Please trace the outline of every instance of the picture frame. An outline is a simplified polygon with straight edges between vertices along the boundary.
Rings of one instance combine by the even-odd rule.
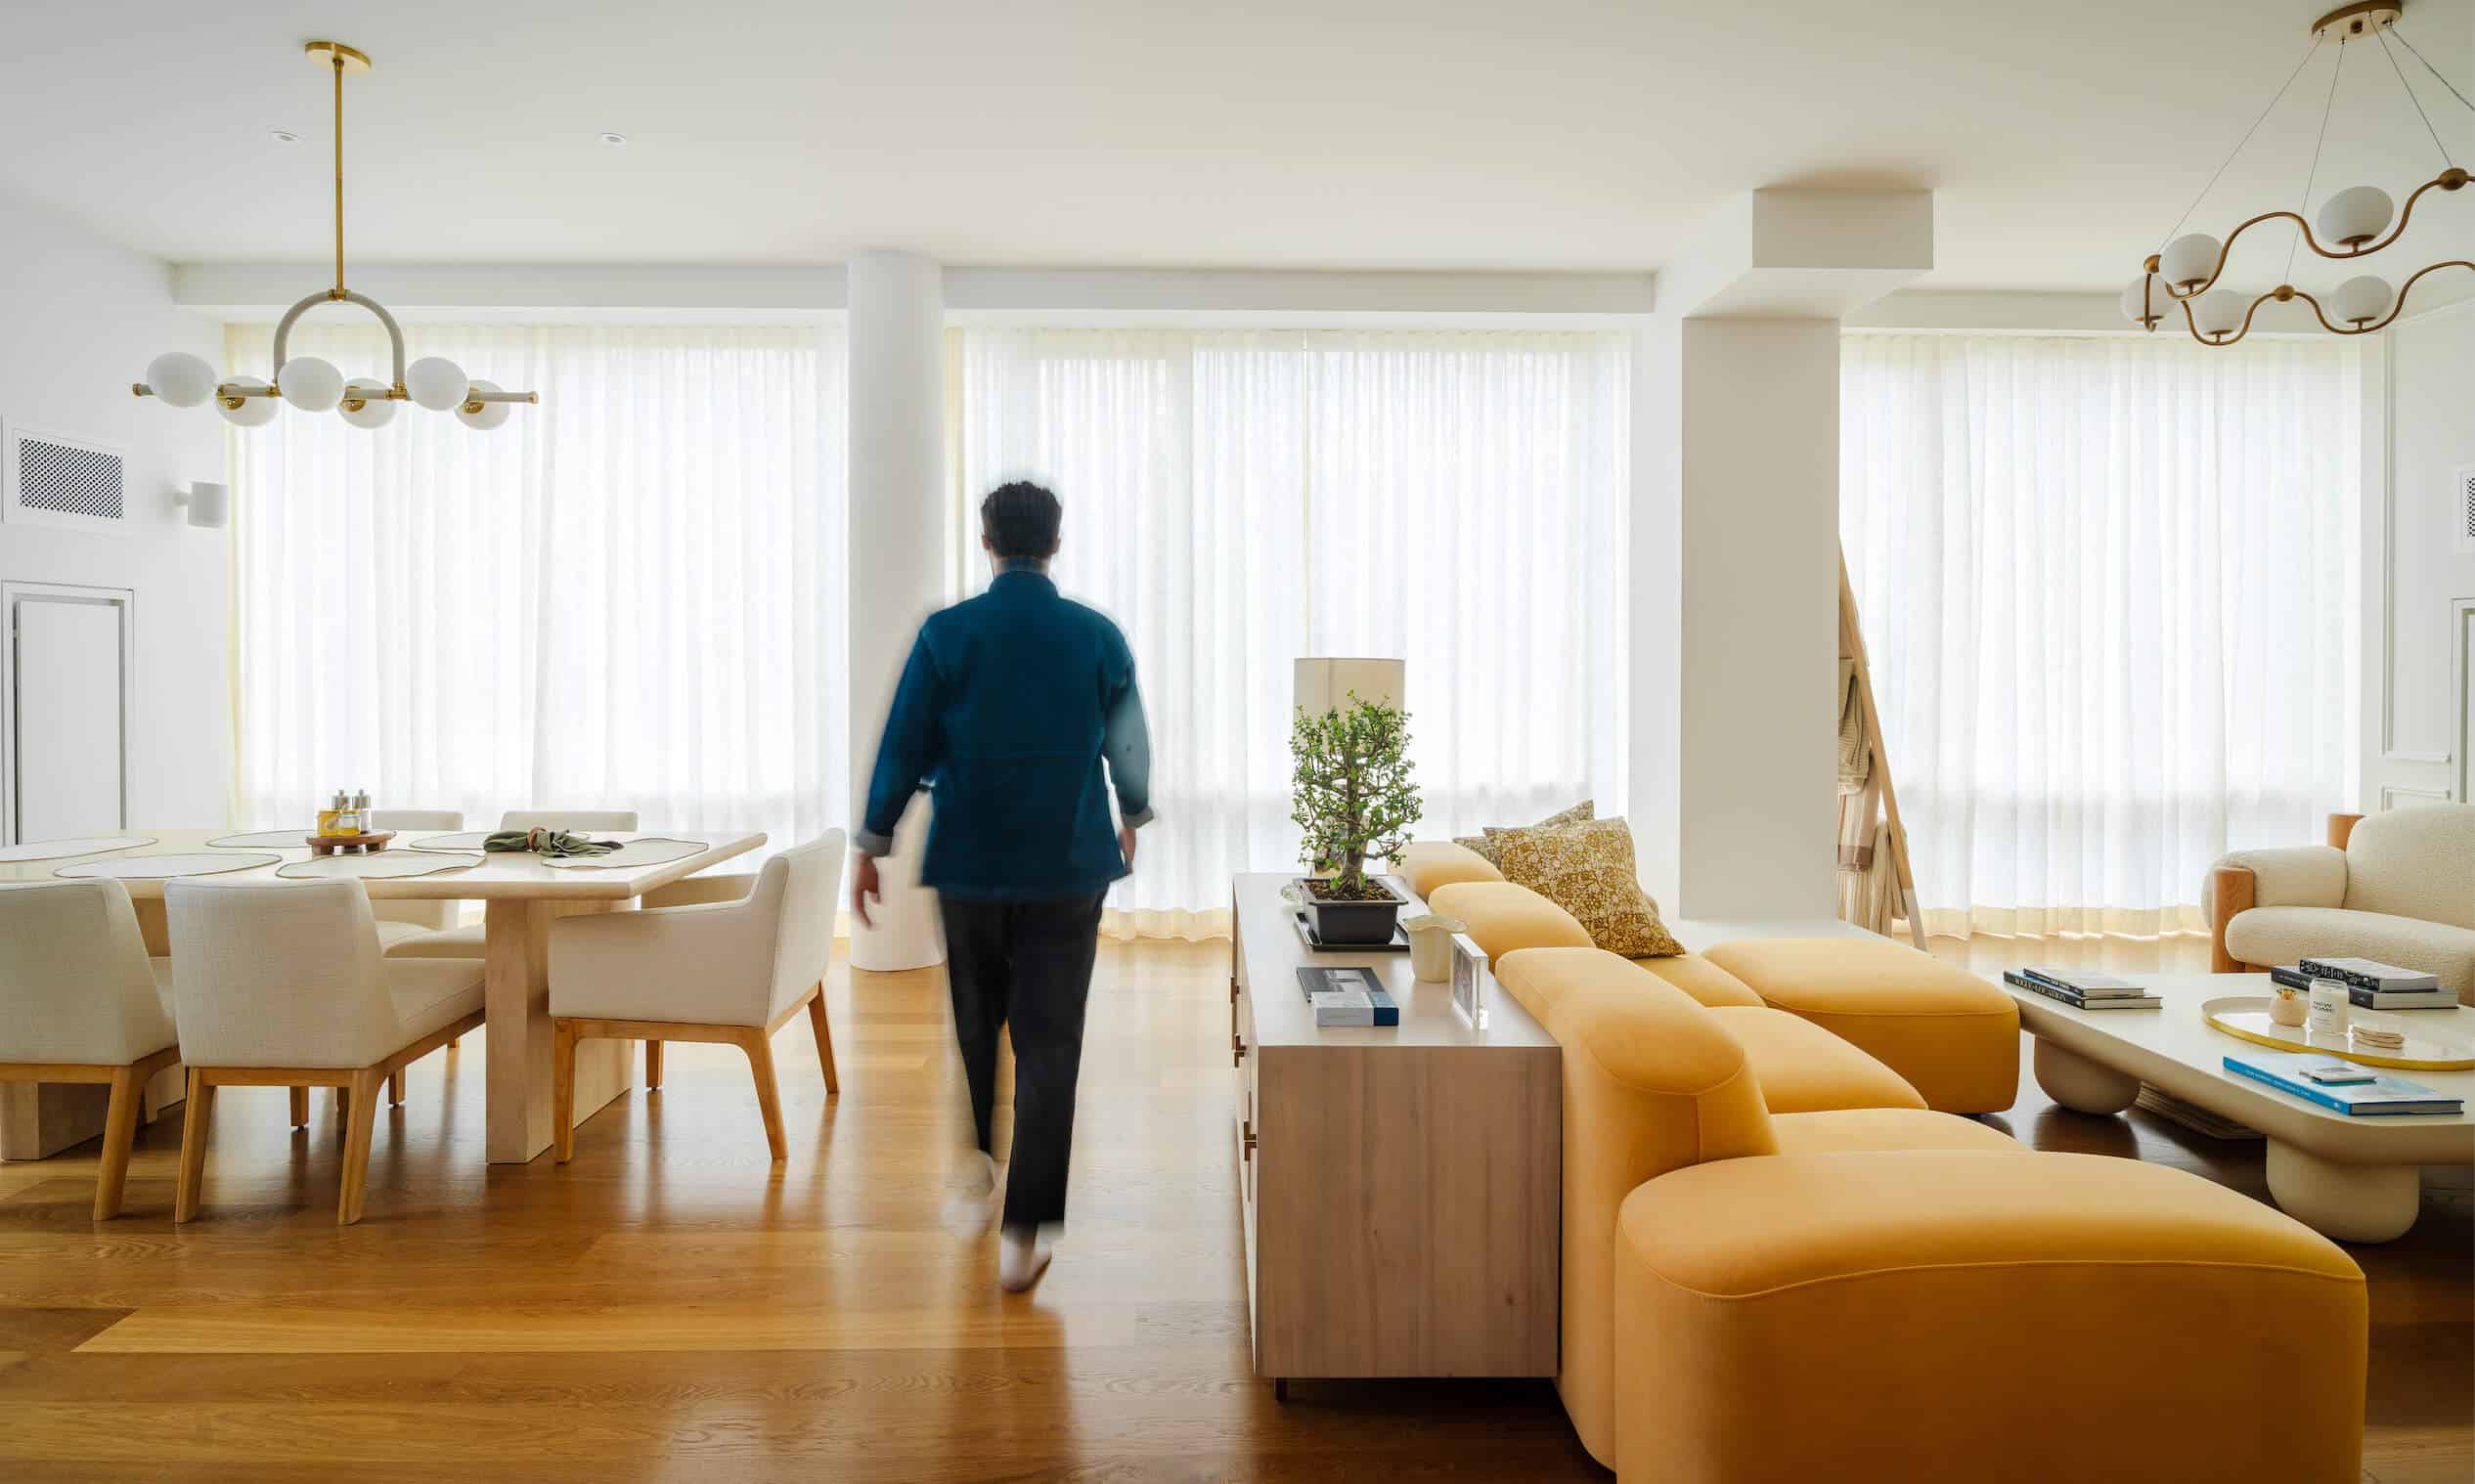
[[[1487,1027],[1489,987],[1491,977],[1488,954],[1464,932],[1453,936],[1451,989],[1454,1009],[1473,1029],[1483,1031]]]

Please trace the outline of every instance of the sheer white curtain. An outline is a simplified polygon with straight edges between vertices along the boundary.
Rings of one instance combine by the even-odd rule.
[[[1621,336],[1585,334],[969,330],[961,337],[959,491],[967,504],[1006,477],[1035,477],[1056,488],[1067,507],[1059,585],[1117,617],[1134,648],[1154,730],[1156,825],[1145,832],[1141,870],[1113,896],[1115,932],[1195,937],[1225,931],[1229,874],[1296,865],[1299,834],[1289,818],[1291,661],[1310,652],[1405,657],[1426,837],[1538,816],[1587,796],[1620,808],[1624,716],[1620,553],[1624,550],[1629,359]],[[982,585],[975,520],[963,520],[965,589]]]
[[[1929,932],[2158,932],[2197,928],[2201,874],[2228,848],[2317,840],[2321,815],[2346,798],[2359,427],[2356,350],[2349,344],[2253,339],[2237,350],[2212,350],[2170,338],[1851,333],[1843,340],[1841,530]]]
[[[783,845],[846,821],[842,615],[845,359],[840,334],[797,327],[414,327],[413,347],[542,397],[488,434],[411,405],[376,433],[288,411],[265,428],[237,432],[235,516],[239,798],[250,825],[302,823],[332,789],[368,787],[381,807],[459,807],[479,828],[511,806],[632,807],[650,829],[762,829]],[[376,329],[347,324],[299,327],[289,347],[364,375],[386,366],[385,340]],[[234,327],[227,348],[235,371],[266,374],[267,327]]]

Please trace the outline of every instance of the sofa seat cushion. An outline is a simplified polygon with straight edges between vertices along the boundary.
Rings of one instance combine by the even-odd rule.
[[[2363,957],[2434,974],[2465,1003],[2475,1004],[2475,931],[2403,916],[2331,908],[2279,906],[2256,907],[2236,914],[2226,926],[2227,950],[2241,962],[2263,966],[2292,965],[2304,957]]]
[[[1464,882],[1492,882],[1504,880],[1496,866],[1466,846],[1451,842],[1414,842],[1402,848],[1394,858],[1394,870],[1416,894],[1431,900],[1437,888]]]
[[[1615,1462],[1619,1479],[1702,1484],[1739,1480],[1874,1478],[1942,1484],[1988,1479],[2352,1479],[2359,1475],[2368,1315],[2363,1273],[2346,1253],[2267,1203],[2176,1168],[2098,1155],[1944,1150],[1793,1155],[1705,1162],[1649,1179],[1622,1205],[1615,1248]],[[2053,1386],[2000,1384],[1994,1377],[2123,1375],[2138,1376],[2092,1405],[2061,1404]],[[2243,1397],[2276,1399],[2259,1425],[2194,1426]]]
[[[1801,1018],[1770,1007],[1718,1007],[1709,1012],[1744,1047],[1762,1090],[1764,1104],[1772,1114],[1846,1109],[1923,1109],[1924,1098],[1893,1069],[1847,1041]]]
[[[1773,1135],[1784,1154],[1823,1154],[1919,1150],[2029,1151],[2004,1131],[1961,1115],[1908,1108],[1878,1108],[1774,1114]]]
[[[405,927],[381,922],[379,926],[383,953],[389,958],[434,958],[480,959],[485,956],[485,932],[482,924],[474,923],[437,931],[417,931],[390,937],[387,931],[390,926]]]
[[[1431,907],[1436,913],[1463,921],[1467,935],[1486,952],[1490,960],[1500,960],[1520,949],[1541,947],[1593,947],[1589,933],[1570,913],[1534,892],[1507,881],[1460,883],[1441,887],[1427,896]]]
[[[2015,1102],[2020,1060],[2017,1009],[2008,994],[1990,982],[1898,943],[1870,937],[1791,939],[1744,939],[1716,945],[1703,955],[1752,988],[1767,1005],[1798,1015],[1860,1047],[1897,1071],[1936,1110],[1953,1113],[1999,1113]]]
[[[1633,958],[1630,962],[1679,988],[1705,1006],[1759,1006],[1763,1001],[1750,987],[1700,954],[1689,952],[1670,956]]]

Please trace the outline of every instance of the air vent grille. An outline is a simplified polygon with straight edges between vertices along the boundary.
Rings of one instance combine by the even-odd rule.
[[[66,526],[97,531],[127,530],[129,513],[125,456],[118,448],[91,439],[20,427],[10,429],[0,448],[5,459],[7,498],[0,514],[9,520]]]
[[[103,451],[29,437],[20,444],[20,502],[27,508],[102,520],[117,520],[123,517],[122,460],[116,456]]]
[[[2475,552],[2475,463],[2457,469],[2454,476],[2452,502],[2456,549],[2465,552]]]

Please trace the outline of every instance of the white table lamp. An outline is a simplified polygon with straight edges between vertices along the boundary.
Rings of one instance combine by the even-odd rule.
[[[1314,657],[1294,660],[1294,707],[1317,717],[1344,707],[1353,692],[1359,700],[1398,708],[1405,702],[1405,660],[1385,658]]]

